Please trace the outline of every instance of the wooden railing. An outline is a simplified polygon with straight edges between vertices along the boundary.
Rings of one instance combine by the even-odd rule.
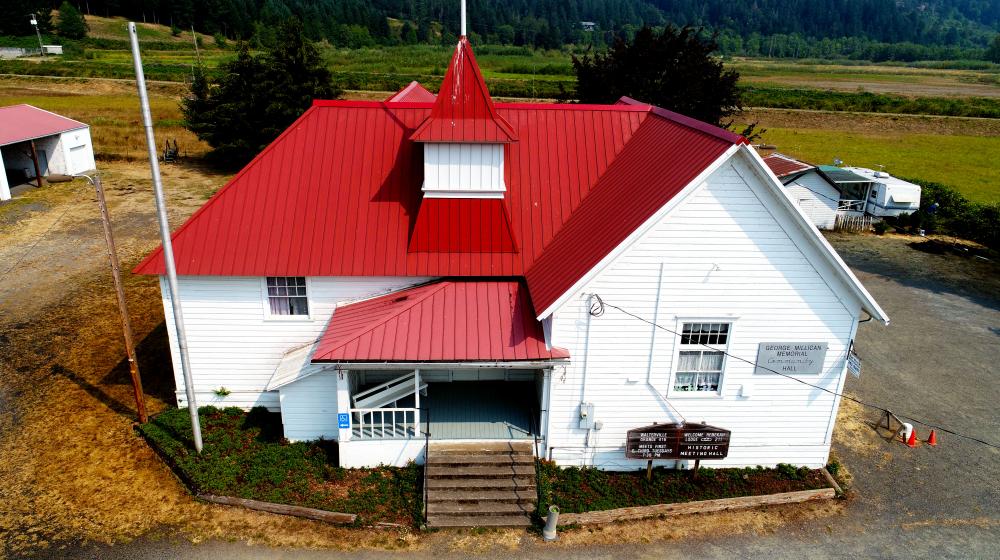
[[[351,439],[405,439],[417,436],[419,427],[419,409],[415,408],[356,408],[350,410],[353,421]]]
[[[853,215],[837,214],[835,224],[835,230],[858,232],[867,232],[872,228],[873,220],[872,216],[868,215]]]

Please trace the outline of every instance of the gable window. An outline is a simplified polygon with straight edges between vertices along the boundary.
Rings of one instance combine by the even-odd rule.
[[[306,282],[305,277],[267,277],[266,282],[268,302],[271,316],[309,316]]]
[[[731,323],[684,323],[682,328],[677,366],[674,381],[673,390],[677,392],[718,392],[721,384],[725,359],[725,352],[728,347]]]

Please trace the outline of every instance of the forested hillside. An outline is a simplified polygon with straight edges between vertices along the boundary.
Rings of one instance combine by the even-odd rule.
[[[629,34],[642,25],[660,26],[665,24],[702,26],[719,34],[723,53],[785,57],[840,57],[872,59],[969,58],[984,49],[1000,28],[1000,3],[996,0],[470,0],[470,30],[475,41],[552,48],[566,43],[606,45],[616,33]],[[233,38],[267,37],[268,29],[291,15],[301,18],[310,37],[327,40],[336,45],[353,47],[375,44],[450,42],[458,29],[458,0],[71,0],[84,13],[106,16],[118,15],[185,29],[193,25],[197,30]],[[0,23],[0,35],[26,35],[33,32],[25,18],[4,18]],[[40,11],[54,6],[53,0],[7,0],[18,6],[9,13]]]

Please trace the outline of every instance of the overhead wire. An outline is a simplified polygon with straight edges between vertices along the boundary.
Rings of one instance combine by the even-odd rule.
[[[714,351],[720,351],[726,356],[754,366],[802,384],[851,401],[866,407],[881,411],[926,427],[975,442],[996,449],[1000,449],[1000,445],[985,440],[978,437],[965,434],[946,427],[916,417],[910,414],[899,413],[882,406],[875,404],[817,385],[808,382],[759,364],[755,361],[735,355],[725,350],[719,350],[718,347],[698,342],[696,344],[710,349]],[[598,317],[604,314],[606,308],[612,308],[626,315],[676,336],[682,336],[680,333],[649,320],[618,306],[606,302],[597,294],[592,294],[593,298],[590,305],[589,313],[593,316]]]

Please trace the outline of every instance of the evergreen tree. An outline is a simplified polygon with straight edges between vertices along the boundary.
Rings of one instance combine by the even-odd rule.
[[[408,22],[404,22],[404,23],[401,29],[400,37],[403,44],[410,45],[415,44],[418,40],[416,31],[414,27]]]
[[[985,58],[990,61],[997,63],[1000,63],[1000,34],[997,34],[994,38],[990,46],[987,50],[985,54]]]
[[[314,99],[331,99],[339,96],[339,90],[332,85],[332,76],[324,65],[315,46],[303,36],[302,24],[295,18],[284,23],[277,31],[274,46],[263,56],[252,55],[246,42],[240,41],[236,57],[220,66],[220,77],[213,83],[200,68],[195,73],[190,94],[182,103],[186,127],[212,147],[209,158],[221,166],[235,168],[243,166],[271,142],[310,106]]]
[[[577,76],[576,96],[581,103],[610,104],[625,96],[668,109],[714,125],[727,126],[726,118],[741,109],[741,94],[737,86],[738,74],[732,70],[724,70],[721,60],[711,55],[718,48],[715,39],[701,39],[697,30],[687,27],[680,29],[668,26],[658,34],[647,26],[639,30],[631,42],[618,38],[609,51],[572,59]]]
[[[87,24],[79,10],[67,1],[63,1],[59,8],[58,24],[57,29],[60,36],[70,39],[81,39],[85,37],[88,30]]]

